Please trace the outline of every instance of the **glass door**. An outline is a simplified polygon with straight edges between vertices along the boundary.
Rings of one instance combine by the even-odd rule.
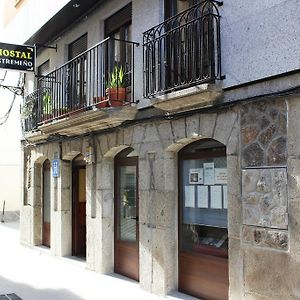
[[[115,249],[115,272],[119,273],[136,280],[139,280],[139,254],[138,221],[138,194],[137,157],[121,157],[116,157],[115,164],[116,165],[115,172]]]
[[[179,154],[180,178],[179,195],[180,193],[179,215],[179,290],[202,299],[213,299],[224,300],[228,299],[228,241],[227,218],[227,165],[226,150],[223,144],[216,141],[207,139],[200,143],[198,142],[186,147]]]

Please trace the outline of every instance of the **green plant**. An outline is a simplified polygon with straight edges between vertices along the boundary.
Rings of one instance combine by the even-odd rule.
[[[52,114],[53,110],[52,103],[52,99],[50,94],[49,91],[46,91],[43,95],[42,99],[43,107],[43,114]]]
[[[32,116],[33,114],[34,103],[35,99],[33,98],[28,98],[24,104],[21,108],[21,118],[23,119],[27,119],[27,118]]]
[[[124,74],[124,69],[121,65],[120,67],[116,66],[115,65],[112,72],[108,74],[109,79],[108,80],[106,84],[106,88],[123,88],[125,87]]]

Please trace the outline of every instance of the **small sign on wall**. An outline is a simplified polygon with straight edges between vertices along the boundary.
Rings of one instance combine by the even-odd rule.
[[[59,177],[60,169],[59,159],[53,159],[52,162],[52,176],[55,177]]]

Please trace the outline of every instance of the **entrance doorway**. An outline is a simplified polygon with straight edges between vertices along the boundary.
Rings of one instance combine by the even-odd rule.
[[[49,160],[47,159],[43,164],[43,178],[42,193],[43,197],[42,210],[42,244],[45,246],[50,247],[51,243],[50,244],[51,229],[50,231],[51,223],[51,164]]]
[[[139,279],[139,246],[138,199],[138,158],[131,149],[124,149],[115,159],[115,222],[114,226],[115,230],[114,235],[114,272],[121,274],[138,281]]]
[[[72,255],[77,256],[86,257],[86,165],[82,155],[78,155],[73,161],[72,166]]]
[[[186,147],[179,152],[179,241],[179,255],[178,259],[179,267],[179,290],[183,292],[202,299],[208,299],[223,300],[228,299],[228,288],[229,284],[228,275],[228,242],[227,219],[227,175],[226,150],[224,145],[214,140],[207,139],[200,142],[194,143]]]

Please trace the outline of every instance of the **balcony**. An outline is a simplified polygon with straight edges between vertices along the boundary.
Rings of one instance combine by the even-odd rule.
[[[80,134],[118,125],[125,121],[133,119],[137,110],[133,105],[134,101],[133,73],[134,59],[134,50],[138,43],[108,38],[103,41],[38,80],[38,89],[26,97],[22,108],[24,132],[33,132],[34,136],[55,134],[70,135]]]
[[[173,111],[185,109],[190,109],[201,106],[212,105],[217,98],[221,95],[221,90],[216,83],[216,80],[222,79],[221,66],[220,21],[219,7],[223,2],[208,0],[199,3],[160,24],[150,29],[143,34],[144,78],[144,97],[151,98],[153,105],[164,110]]]

